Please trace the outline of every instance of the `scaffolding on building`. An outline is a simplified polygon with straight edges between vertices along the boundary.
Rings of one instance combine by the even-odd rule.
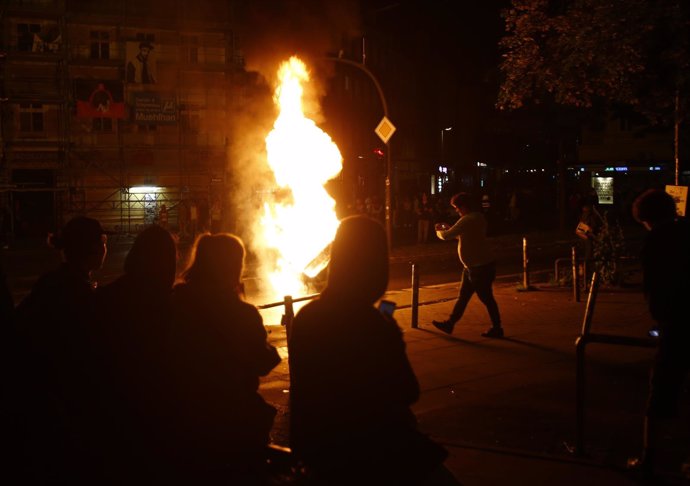
[[[132,39],[121,33],[123,26],[145,30],[148,25],[156,25],[152,30],[165,33],[170,40],[176,32],[178,45],[170,44],[166,48],[180,50],[191,38],[173,25],[164,30],[150,19],[143,23],[141,18],[130,14],[138,0],[122,1],[118,17],[104,15],[100,22],[116,33],[110,42],[117,52],[113,58],[103,62],[94,61],[82,53],[88,52],[88,45],[71,38],[70,28],[86,28],[76,16],[68,16],[67,1],[61,0],[34,4],[10,0],[6,9],[0,11],[0,24],[5,32],[0,39],[0,191],[0,205],[5,204],[10,210],[14,224],[15,200],[21,194],[32,192],[52,193],[52,218],[56,227],[77,213],[97,217],[109,230],[118,233],[136,233],[143,227],[156,221],[162,204],[166,204],[171,227],[179,226],[182,212],[189,201],[200,200],[210,203],[216,185],[225,181],[225,142],[201,146],[193,140],[189,141],[179,117],[182,95],[177,87],[174,94],[177,105],[177,143],[160,148],[155,136],[144,134],[138,144],[130,144],[131,133],[138,133],[139,127],[134,120],[112,119],[112,132],[101,138],[115,139],[110,144],[99,143],[99,136],[78,136],[81,127],[74,127],[76,108],[74,80],[86,72],[96,80],[104,69],[116,73],[123,85],[123,98],[127,99],[128,89],[123,80],[124,65],[123,46]],[[47,141],[24,139],[16,128],[16,114],[12,112],[12,105],[21,102],[49,104],[57,111],[55,137]],[[28,17],[55,24],[60,37],[49,49],[38,52],[19,52],[16,29],[10,29],[11,22]],[[242,69],[242,60],[234,55],[234,40],[228,20],[218,19],[212,30],[224,40],[224,57],[211,67],[191,68],[220,74],[225,83],[229,84],[235,73]],[[135,168],[131,162],[137,151],[154,153],[159,150],[168,150],[160,159],[176,151],[177,163],[145,169]],[[53,173],[53,183],[48,187],[35,187],[18,183],[12,175],[18,170],[39,168]],[[50,163],[43,160],[33,165],[19,160],[16,153],[33,151],[40,144],[44,144],[51,152]],[[8,63],[25,68],[12,71],[13,78],[24,76],[23,83],[23,93],[7,92]],[[187,159],[201,149],[214,154],[213,162],[197,163]],[[27,73],[36,62],[46,66],[53,62],[54,69],[44,69],[32,77]],[[176,2],[179,26],[184,16],[182,1]],[[177,77],[189,67],[182,63],[176,63]]]

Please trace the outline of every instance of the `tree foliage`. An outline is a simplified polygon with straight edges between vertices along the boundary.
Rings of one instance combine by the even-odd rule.
[[[510,7],[503,12],[506,33],[499,43],[504,52],[501,68],[504,77],[499,92],[497,106],[504,109],[518,108],[528,103],[552,100],[560,104],[589,107],[599,100],[631,105],[654,121],[668,121],[672,120],[676,93],[685,94],[689,87],[690,2],[686,0],[512,0]],[[686,108],[686,96],[682,101],[681,111]]]

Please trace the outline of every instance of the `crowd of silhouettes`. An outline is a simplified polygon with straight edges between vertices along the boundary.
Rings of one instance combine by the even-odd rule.
[[[107,252],[107,234],[96,219],[77,216],[49,238],[50,244],[63,253],[61,266],[41,276],[26,297],[14,309],[6,284],[2,293],[3,331],[3,387],[9,392],[2,406],[3,438],[9,452],[3,455],[3,472],[12,484],[147,484],[276,484],[266,462],[276,410],[258,394],[260,377],[267,375],[282,359],[269,342],[259,309],[245,301],[242,280],[246,250],[240,237],[227,233],[199,235],[191,248],[188,266],[178,273],[178,242],[167,229],[153,224],[138,234],[126,257],[121,277],[99,288],[91,277],[103,265]],[[417,430],[410,406],[419,398],[419,386],[406,355],[402,334],[393,318],[382,314],[374,306],[388,286],[388,256],[384,226],[367,216],[353,216],[343,219],[334,242],[326,292],[298,312],[290,345],[291,385],[291,444],[294,449],[289,462],[316,484],[389,484],[391,477],[407,484],[457,484],[442,464],[447,451]]]
[[[246,301],[242,282],[246,252],[242,239],[229,233],[204,233],[195,238],[186,267],[180,273],[177,239],[164,227],[154,224],[139,233],[126,257],[121,277],[99,288],[92,278],[107,256],[107,235],[98,220],[79,215],[49,237],[49,244],[63,253],[63,263],[38,278],[30,293],[15,308],[0,265],[0,316],[2,320],[2,382],[4,398],[0,406],[3,443],[2,466],[4,483],[23,485],[101,484],[105,485],[278,484],[266,464],[276,410],[259,393],[259,382],[282,361],[278,351],[270,344],[259,309]],[[363,214],[343,218],[332,244],[326,289],[296,313],[289,339],[291,464],[313,484],[459,484],[443,464],[448,452],[419,430],[411,406],[419,399],[420,387],[406,353],[403,336],[393,316],[375,308],[388,287],[389,256],[385,230],[381,222]],[[661,190],[644,192],[633,206],[634,217],[650,230],[642,254],[645,294],[661,335],[652,373],[643,454],[629,464],[652,474],[661,427],[677,414],[678,399],[690,368],[687,317],[689,225],[677,216],[674,199]],[[462,218],[452,227],[435,227],[438,238],[460,237],[465,225],[476,220],[477,255],[464,254],[473,248],[458,247],[465,268],[460,298],[449,321],[433,324],[449,333],[475,290],[487,305],[494,326],[484,335],[500,338],[503,333],[490,286],[495,272],[492,255],[484,252],[485,220],[459,193],[451,202]],[[479,268],[481,280],[472,274]]]

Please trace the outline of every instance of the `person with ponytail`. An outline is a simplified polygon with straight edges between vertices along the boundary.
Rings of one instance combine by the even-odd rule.
[[[256,307],[244,301],[242,278],[244,268],[245,248],[241,239],[229,233],[204,233],[198,237],[191,251],[191,262],[182,275],[182,281],[174,287],[172,299],[172,318],[166,354],[169,358],[170,399],[170,470],[182,484],[207,484],[221,477],[242,484],[262,467],[276,410],[264,400],[258,392],[260,377],[267,374],[282,361],[277,351],[268,341],[262,318]]]

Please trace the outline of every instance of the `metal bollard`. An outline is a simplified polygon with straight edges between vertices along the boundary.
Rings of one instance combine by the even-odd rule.
[[[523,236],[523,288],[526,290],[530,289],[529,276],[529,262],[527,244],[527,238]]]
[[[575,302],[580,302],[580,288],[578,272],[578,268],[577,251],[575,246],[572,246],[571,249],[572,272],[573,286],[573,297]]]
[[[289,342],[291,334],[293,319],[294,321],[294,313],[293,300],[292,296],[284,296],[284,301],[285,313],[281,319],[281,325],[286,327],[286,334],[288,342]]]
[[[411,316],[411,328],[418,328],[418,319],[419,297],[419,274],[417,270],[417,265],[413,262],[411,266],[412,272],[412,293]]]

